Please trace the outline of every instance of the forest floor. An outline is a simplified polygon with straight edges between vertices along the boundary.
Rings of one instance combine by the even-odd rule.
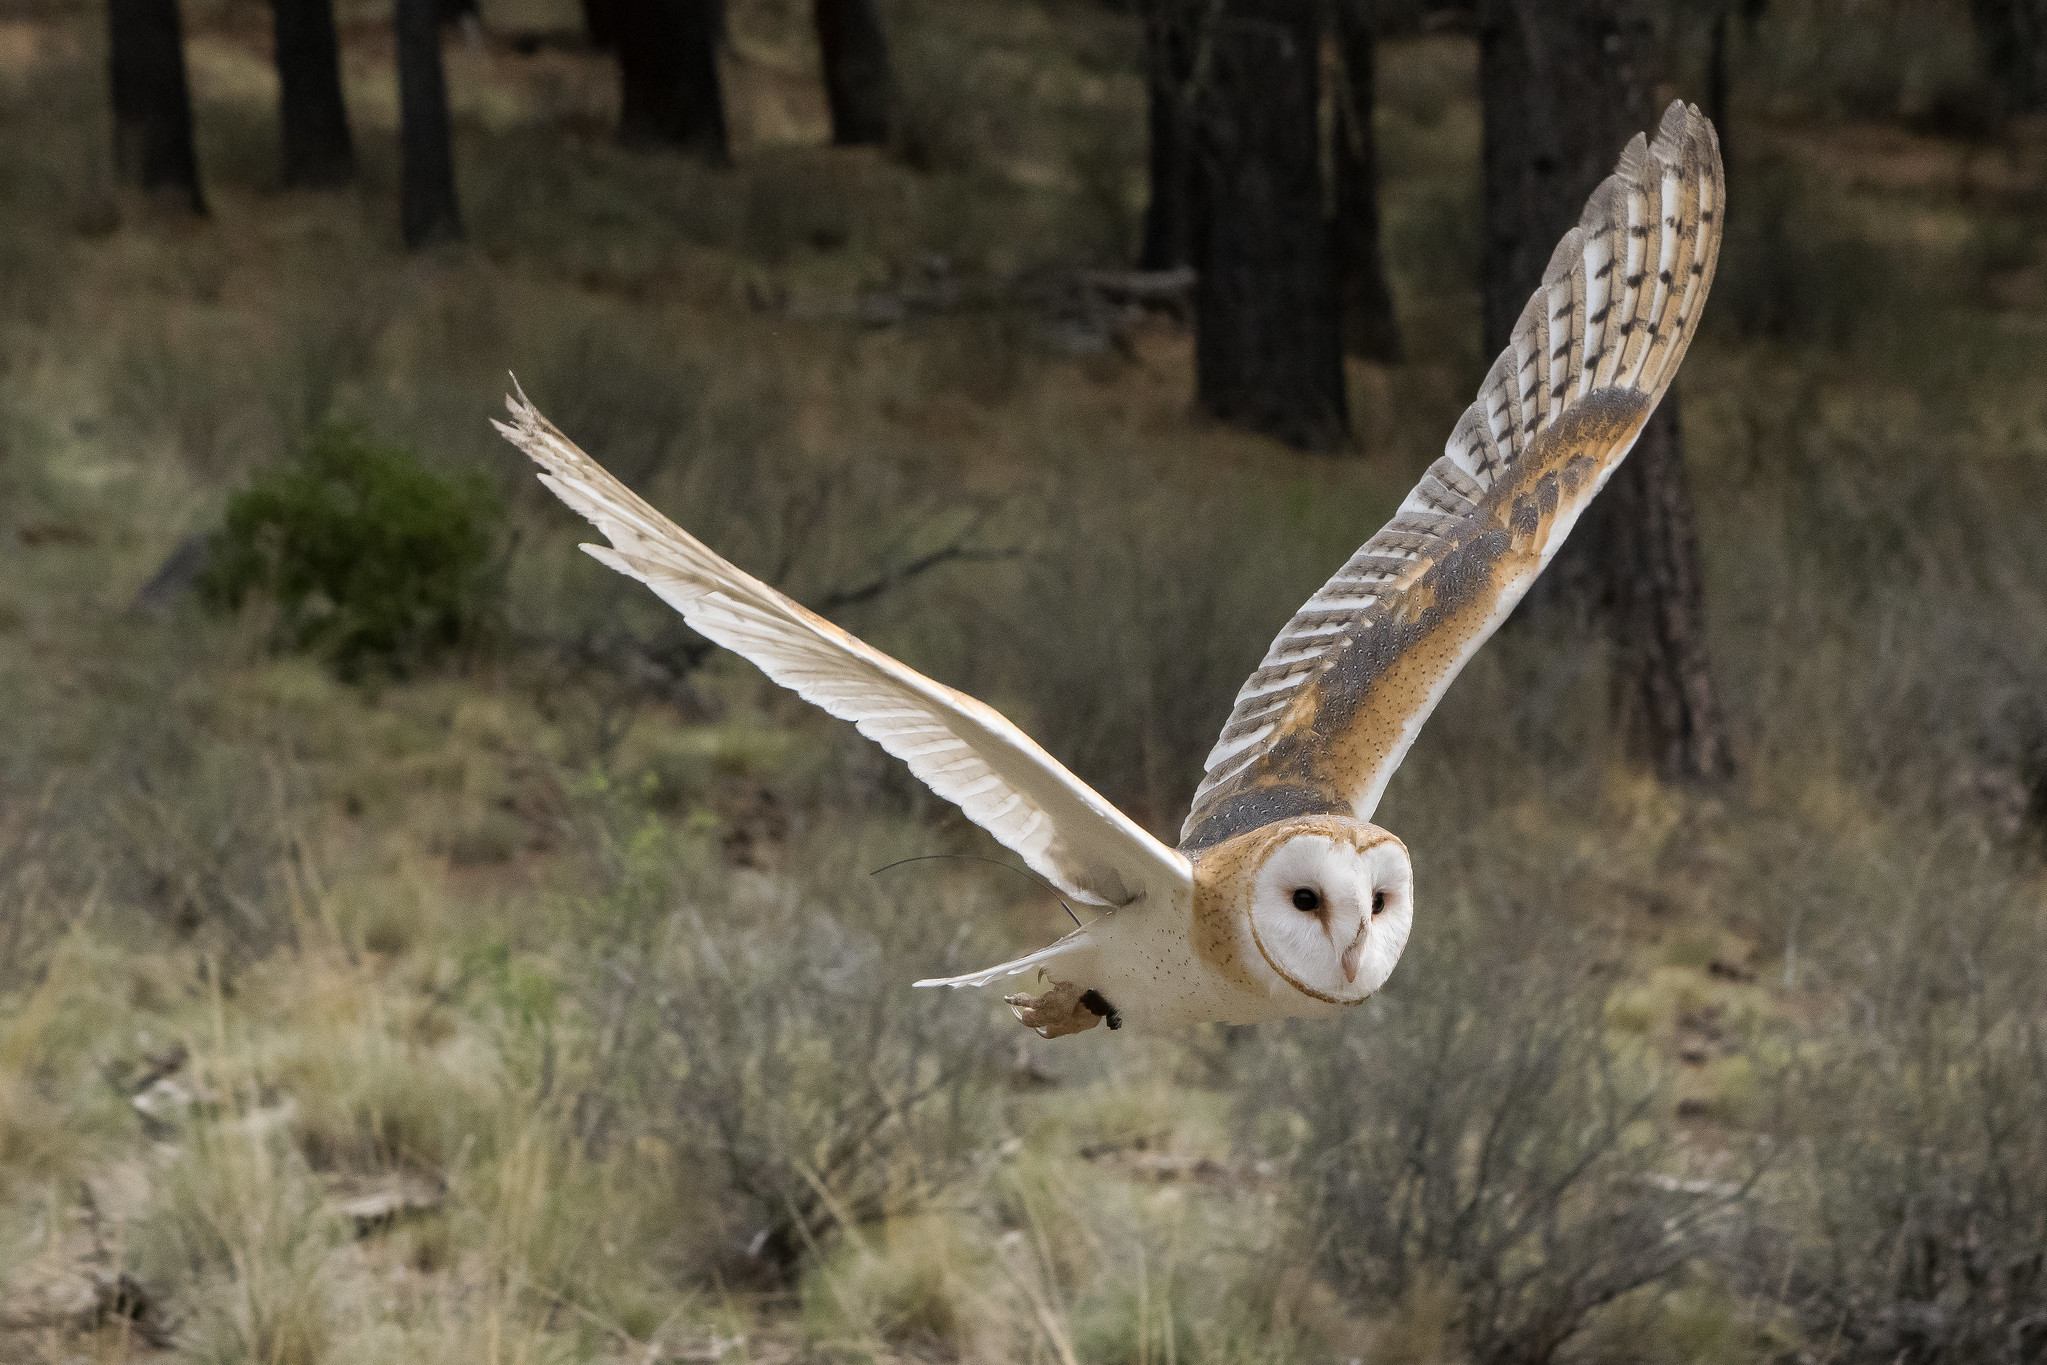
[[[245,3],[187,8],[209,219],[157,219],[110,187],[95,19],[63,6],[0,29],[0,619],[0,1360],[769,1362],[808,1359],[1118,1362],[1475,1359],[1544,1336],[1552,1306],[1595,1296],[1554,1350],[1574,1360],[1839,1358],[1865,1342],[1824,1325],[1903,1295],[1887,1230],[1915,1151],[1949,1152],[1938,1189],[2005,1189],[2004,1203],[1912,1215],[1989,1245],[2047,1208],[2047,1151],[2024,1127],[1944,1127],[2037,1092],[2047,740],[2047,388],[2047,138],[1975,144],[1873,119],[1790,116],[1759,97],[1734,146],[1728,255],[1681,389],[1718,666],[1742,771],[1718,790],[1669,790],[1631,766],[1610,731],[1602,648],[1557,615],[1511,627],[1446,699],[1380,813],[1418,861],[1416,942],[1383,998],[1342,1027],[1035,1041],[990,998],[906,987],[1049,939],[1064,918],[1039,893],[974,862],[884,864],[989,845],[853,735],[688,643],[658,605],[573,551],[581,532],[487,427],[510,371],[567,431],[711,543],[813,602],[850,593],[844,624],[1003,710],[1155,830],[1171,831],[1235,686],[1294,606],[1391,511],[1477,387],[1477,115],[1469,43],[1449,34],[1390,44],[1380,90],[1387,238],[1409,358],[1350,372],[1357,451],[1309,458],[1198,421],[1184,326],[1092,302],[1078,276],[1122,264],[1142,200],[1142,105],[1132,20],[1075,0],[893,9],[906,130],[892,153],[830,150],[797,0],[732,0],[733,169],[617,149],[603,58],[501,34],[568,26],[537,0],[449,50],[467,244],[415,258],[397,249],[391,55],[371,15],[343,11],[361,186],[335,195],[275,190],[266,19]],[[142,591],[245,482],[337,417],[495,490],[503,520],[493,629],[452,662],[363,684],[270,646],[271,615]],[[1612,1258],[1674,1251],[1683,1267],[1623,1291]],[[1657,1229],[1621,1224],[1654,1189]]]

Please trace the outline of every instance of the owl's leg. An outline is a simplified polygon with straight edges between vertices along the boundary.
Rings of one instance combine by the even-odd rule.
[[[1106,1019],[1110,1031],[1120,1030],[1123,1024],[1122,1017],[1116,1009],[1099,991],[1091,989],[1082,994],[1080,1002],[1083,1007]]]
[[[1054,982],[1051,988],[1038,995],[1012,994],[1004,998],[1022,1024],[1048,1039],[1071,1035],[1095,1027],[1106,1018],[1112,1030],[1121,1026],[1121,1018],[1099,992],[1066,982]]]

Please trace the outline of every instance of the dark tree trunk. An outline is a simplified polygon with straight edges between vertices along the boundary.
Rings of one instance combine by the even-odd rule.
[[[1341,67],[1335,102],[1333,171],[1335,180],[1334,249],[1341,290],[1344,346],[1348,354],[1381,363],[1399,359],[1400,341],[1395,309],[1382,253],[1377,160],[1374,130],[1374,30],[1371,0],[1334,0],[1334,27]]]
[[[628,145],[677,148],[694,151],[719,165],[729,159],[717,57],[721,7],[706,0],[613,0],[612,13],[621,85],[620,140]]]
[[[396,0],[397,57],[399,70],[402,167],[401,214],[403,237],[408,248],[416,249],[439,242],[460,240],[462,233],[455,183],[450,114],[442,58],[438,0]]]
[[[615,47],[617,39],[617,25],[614,0],[580,0],[587,38],[593,46],[608,50]]]
[[[1721,151],[1723,168],[1731,168],[1733,161],[1730,140],[1730,124],[1728,108],[1731,99],[1732,79],[1730,66],[1731,31],[1735,22],[1734,4],[1728,0],[1714,18],[1710,38],[1703,106],[1705,114],[1714,122]]]
[[[1665,395],[1624,464],[1585,518],[1603,560],[1615,650],[1614,704],[1627,748],[1670,780],[1723,778],[1733,771],[1733,756],[1717,695],[1705,635],[1705,613],[1696,524],[1680,442],[1680,407],[1675,389]]]
[[[1480,0],[1480,87],[1483,91],[1482,161],[1485,222],[1483,277],[1485,354],[1504,344],[1563,233],[1576,222],[1588,194],[1611,171],[1623,145],[1634,133],[1654,129],[1645,33],[1633,13],[1639,0]]]
[[[1338,296],[1322,189],[1319,129],[1319,27],[1316,7],[1298,0],[1225,0],[1210,12],[1207,69],[1195,99],[1194,133],[1197,395],[1202,407],[1218,418],[1308,449],[1333,449],[1347,439]]]
[[[680,75],[674,9],[685,0],[612,0],[611,11],[620,83],[619,141],[633,146],[660,145],[675,142],[682,124]]]
[[[1724,169],[1731,180],[1735,174],[1734,131],[1731,109],[1738,63],[1735,54],[1736,41],[1754,42],[1757,26],[1768,9],[1768,0],[1719,0],[1719,7],[1713,18],[1709,41],[1705,87],[1700,107],[1714,123]]]
[[[835,145],[881,145],[889,138],[893,97],[892,77],[884,33],[875,0],[814,0],[814,17]]]
[[[109,0],[109,74],[114,117],[116,171],[122,180],[202,216],[206,210],[199,175],[177,0]]]
[[[716,165],[729,162],[729,146],[717,53],[725,36],[726,10],[722,0],[667,0],[678,7],[681,20],[681,47],[682,107],[685,117],[684,142]]]
[[[1503,344],[1561,235],[1575,222],[1586,197],[1609,171],[1626,139],[1655,125],[1653,50],[1644,0],[1480,0],[1480,84],[1485,93],[1482,154],[1486,208],[1484,322],[1488,345]],[[1613,704],[1631,750],[1669,779],[1721,777],[1732,768],[1731,752],[1709,665],[1695,523],[1678,438],[1676,391],[1667,395],[1627,460],[1583,518],[1532,596],[1535,610],[1555,612],[1575,602],[1595,613],[1616,641]]]
[[[355,165],[340,76],[339,51],[331,0],[273,0],[275,61],[279,77],[282,138],[282,180],[286,186],[311,188],[341,185],[353,178]]]
[[[1194,53],[1190,0],[1146,0],[1144,13],[1148,140],[1148,199],[1138,260],[1140,270],[1168,270],[1188,266],[1192,260],[1192,86]]]
[[[2047,108],[2047,0],[1971,0],[1978,47],[2008,113],[2036,113]]]

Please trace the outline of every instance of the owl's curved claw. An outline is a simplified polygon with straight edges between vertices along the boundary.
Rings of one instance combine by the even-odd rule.
[[[1035,996],[1019,993],[1003,997],[1020,1022],[1048,1040],[1090,1030],[1107,1019],[1112,1030],[1121,1027],[1121,1017],[1096,990],[1085,990],[1070,982],[1054,982],[1048,990]]]

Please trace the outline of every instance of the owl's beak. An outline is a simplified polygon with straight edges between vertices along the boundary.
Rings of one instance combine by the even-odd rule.
[[[1364,920],[1360,925],[1356,934],[1341,956],[1341,969],[1347,983],[1354,983],[1359,972],[1370,925],[1369,920]]]

